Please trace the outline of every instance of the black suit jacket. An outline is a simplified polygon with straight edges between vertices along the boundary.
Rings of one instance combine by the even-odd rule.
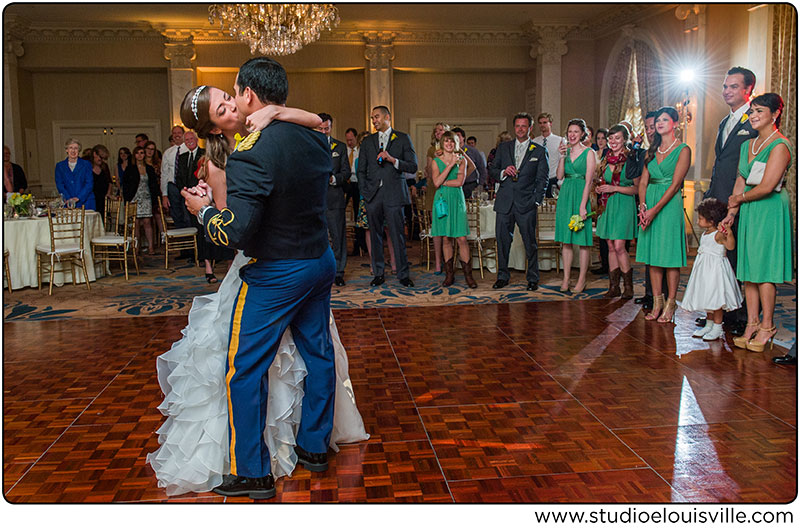
[[[732,192],[737,176],[741,145],[746,141],[758,135],[751,127],[749,120],[739,121],[733,128],[724,145],[721,144],[722,132],[730,115],[720,122],[715,145],[715,159],[713,167],[710,186],[703,198],[714,197],[726,204]],[[744,115],[749,115],[750,110]]]
[[[329,179],[332,172],[332,159],[327,139],[323,134],[292,123],[274,121],[262,130],[251,148],[241,147],[249,142],[247,138],[240,143],[240,149],[231,154],[226,163],[227,207],[220,212],[214,208],[205,212],[203,219],[205,231],[211,241],[218,245],[241,249],[250,257],[261,259],[307,259],[320,257],[329,247],[326,219],[326,197]]]
[[[140,181],[140,175],[137,165],[134,163],[127,166],[122,178],[122,188],[123,198],[127,203],[133,200],[137,192]],[[148,179],[148,187],[151,197],[152,202],[155,203],[161,196],[158,182],[158,178],[153,167],[145,163],[146,172]]]
[[[378,133],[374,133],[363,140],[360,148],[358,165],[357,170],[360,193],[368,203],[372,200],[383,182],[383,196],[384,204],[388,206],[401,206],[411,204],[406,180],[403,173],[417,173],[417,158],[410,137],[406,134],[392,129],[388,145],[383,148],[398,160],[399,171],[388,160],[378,165],[377,156],[380,151]]]
[[[345,143],[330,137],[330,147],[332,159],[332,175],[335,180],[335,184],[329,184],[327,196],[327,205],[328,209],[344,209],[346,204],[344,187],[350,176],[351,172],[347,155],[347,148]]]
[[[524,157],[518,171],[516,183],[510,175],[501,181],[501,176],[506,167],[510,165],[515,165],[515,139],[500,144],[490,167],[490,173],[495,180],[500,182],[500,186],[497,192],[495,200],[494,211],[503,214],[509,214],[513,208],[520,213],[525,213],[533,209],[543,201],[549,178],[549,166],[547,149],[530,141]]]
[[[18,192],[21,190],[25,190],[28,186],[26,177],[24,171],[21,166],[11,162],[12,172],[12,182],[13,188],[12,192]]]
[[[195,158],[190,165],[190,152],[186,152],[179,155],[175,170],[175,183],[179,190],[183,189],[184,187],[189,188],[196,186],[198,184],[198,180],[195,175],[197,168],[197,163],[201,157],[205,154],[205,150],[199,147],[195,154]]]

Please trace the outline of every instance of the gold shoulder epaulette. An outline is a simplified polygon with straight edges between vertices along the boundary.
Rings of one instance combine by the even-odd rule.
[[[254,145],[260,136],[261,131],[256,131],[251,133],[240,141],[237,144],[234,150],[237,151],[246,151],[251,149]]]

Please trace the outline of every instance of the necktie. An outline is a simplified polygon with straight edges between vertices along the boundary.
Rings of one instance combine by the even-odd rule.
[[[515,164],[518,169],[523,161],[524,155],[525,143],[517,143],[515,150]]]
[[[173,162],[172,179],[172,180],[174,184],[177,168],[179,166],[180,146],[176,150],[174,164]]]
[[[722,141],[721,145],[724,146],[729,136],[735,125],[735,119],[733,114],[730,114],[726,122],[723,130],[723,134]]]
[[[352,169],[354,158],[354,150],[350,150],[348,158],[349,158],[349,164]]]
[[[547,139],[547,137],[543,137],[542,146],[545,147],[546,147]]]

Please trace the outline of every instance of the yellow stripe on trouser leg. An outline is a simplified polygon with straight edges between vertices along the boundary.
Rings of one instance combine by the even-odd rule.
[[[229,421],[231,430],[230,447],[230,454],[231,474],[237,475],[235,448],[236,442],[236,432],[234,424],[230,384],[232,378],[236,371],[234,364],[235,357],[239,346],[239,335],[241,328],[241,321],[248,288],[247,284],[243,282],[240,289],[233,318],[231,336],[228,354],[228,372],[226,376],[226,386],[228,399],[229,415]]]

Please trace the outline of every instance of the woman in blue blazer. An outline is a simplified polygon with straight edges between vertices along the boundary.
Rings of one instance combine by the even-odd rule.
[[[84,206],[88,210],[95,210],[96,208],[93,186],[92,164],[86,160],[79,158],[81,145],[78,140],[71,138],[65,144],[67,158],[57,163],[55,167],[55,181],[58,191],[65,200],[73,200],[77,208]]]

